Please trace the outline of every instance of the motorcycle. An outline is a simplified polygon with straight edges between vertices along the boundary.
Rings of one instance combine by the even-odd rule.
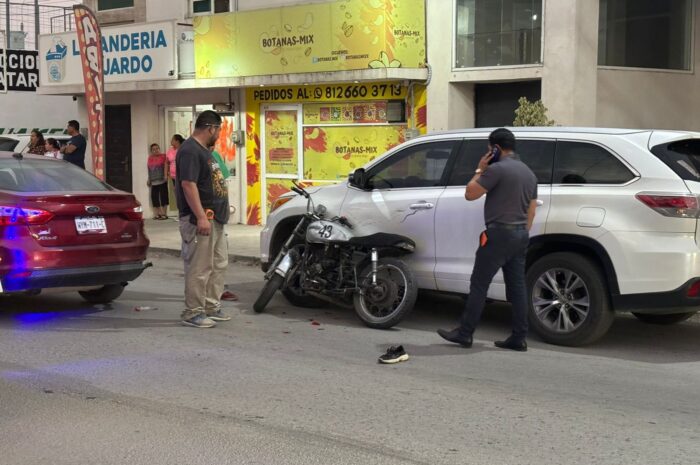
[[[407,264],[398,258],[415,251],[415,241],[397,234],[380,233],[364,236],[356,236],[353,232],[353,227],[345,217],[326,218],[327,208],[321,204],[315,207],[311,194],[295,182],[291,190],[307,199],[307,210],[277,255],[265,276],[266,282],[253,307],[256,312],[262,312],[277,291],[281,289],[286,298],[295,306],[312,307],[328,302],[347,308],[353,308],[361,320],[369,327],[385,329],[397,325],[413,308],[418,294],[414,276]]]

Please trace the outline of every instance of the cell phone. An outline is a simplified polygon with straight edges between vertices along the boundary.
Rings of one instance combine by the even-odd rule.
[[[491,154],[492,154],[492,158],[490,159],[488,164],[490,165],[499,161],[500,159],[501,154],[501,150],[496,146],[495,145],[492,149]]]

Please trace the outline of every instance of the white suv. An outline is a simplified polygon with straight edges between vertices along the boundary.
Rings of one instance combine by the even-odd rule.
[[[516,152],[539,178],[538,210],[531,234],[527,268],[531,328],[548,342],[565,345],[580,345],[593,342],[605,334],[614,320],[614,311],[632,311],[642,322],[668,324],[684,321],[700,309],[700,257],[698,217],[700,213],[700,133],[653,130],[593,129],[583,128],[512,128],[517,140]],[[472,176],[480,158],[487,150],[487,128],[433,134],[408,141],[349,176],[349,182],[318,188],[314,195],[316,203],[323,203],[331,214],[346,216],[359,235],[386,232],[405,235],[416,241],[416,253],[404,257],[413,269],[419,288],[466,294],[480,234],[484,228],[483,199],[468,203],[464,197],[465,185]],[[265,270],[307,207],[303,198],[283,196],[276,203],[261,234],[261,258]],[[507,301],[502,274],[498,274],[489,290],[490,299]]]

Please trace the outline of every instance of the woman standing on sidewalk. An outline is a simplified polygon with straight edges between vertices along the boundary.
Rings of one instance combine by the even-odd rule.
[[[167,166],[168,164],[166,155],[161,152],[158,144],[154,143],[150,147],[150,153],[148,159],[148,180],[147,184],[151,189],[151,199],[156,215],[153,219],[160,220],[168,219],[167,212],[168,201]]]
[[[180,134],[176,134],[172,136],[171,145],[166,154],[168,163],[168,176],[172,183],[174,190],[176,187],[176,158],[177,152],[184,141],[184,138]]]

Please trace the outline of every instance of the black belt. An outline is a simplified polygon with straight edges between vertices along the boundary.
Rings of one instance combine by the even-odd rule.
[[[518,224],[496,223],[491,223],[486,226],[488,230],[489,229],[496,229],[519,230],[526,230],[528,225],[524,224]]]

